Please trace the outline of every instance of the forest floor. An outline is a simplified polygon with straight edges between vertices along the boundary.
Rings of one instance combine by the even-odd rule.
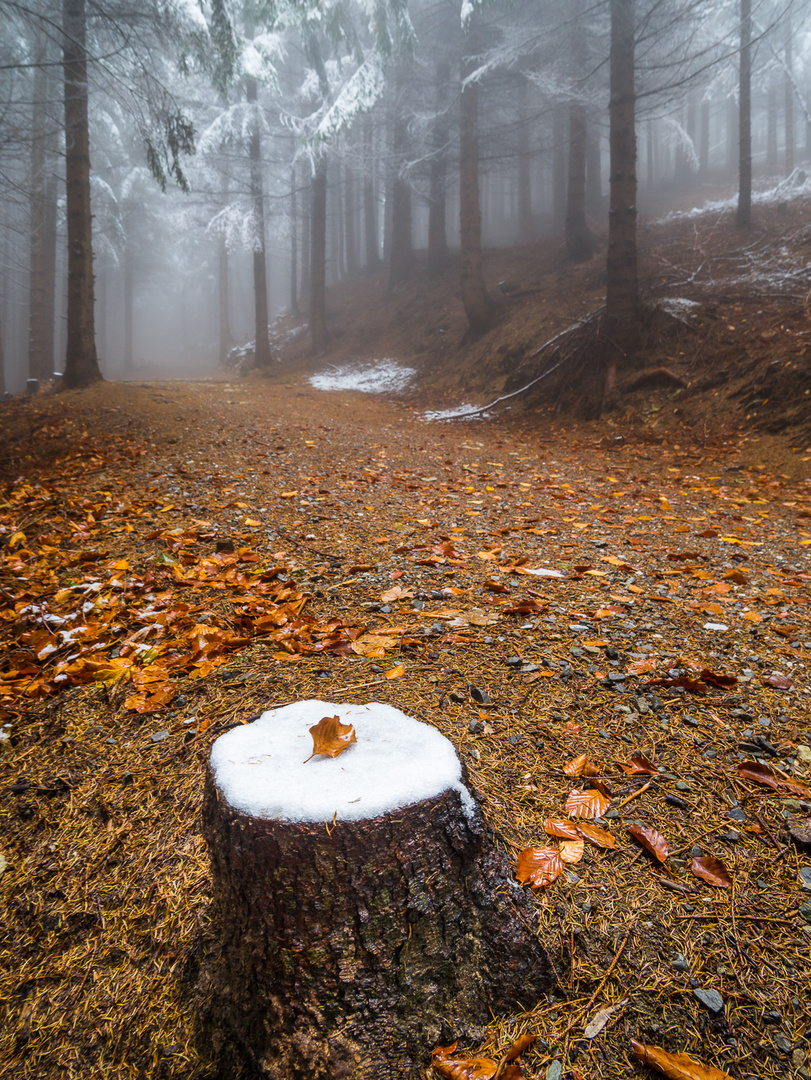
[[[811,939],[811,720],[809,716],[811,460],[795,391],[784,399],[789,436],[756,428],[758,407],[725,395],[765,371],[767,344],[781,357],[775,381],[804,370],[802,299],[766,301],[717,285],[716,318],[688,332],[703,359],[679,362],[694,387],[639,387],[603,420],[578,422],[555,405],[466,424],[426,423],[419,416],[438,386],[399,397],[316,390],[296,357],[266,378],[115,384],[3,404],[0,597],[0,726],[1,1076],[206,1079],[214,1074],[194,1049],[194,994],[201,938],[208,930],[209,876],[199,817],[205,763],[214,738],[270,707],[305,698],[389,703],[440,729],[456,745],[489,820],[511,852],[559,845],[543,828],[547,819],[564,819],[570,791],[582,788],[614,847],[592,845],[535,895],[541,937],[559,971],[559,985],[531,1011],[494,1021],[484,1046],[459,1050],[496,1058],[524,1030],[539,1038],[522,1060],[526,1076],[610,1079],[645,1074],[629,1053],[630,1039],[687,1055],[737,1078],[807,1076]],[[498,392],[497,380],[445,374],[448,408],[471,390]],[[732,341],[714,370],[703,341]],[[583,754],[595,765],[595,785],[581,775]],[[333,364],[360,355],[349,345]],[[534,340],[564,321],[559,312]],[[678,361],[652,350],[652,364]]]

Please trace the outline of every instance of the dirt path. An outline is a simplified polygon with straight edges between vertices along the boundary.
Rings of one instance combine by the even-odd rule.
[[[737,1077],[804,1076],[811,910],[800,872],[811,860],[791,839],[787,825],[808,819],[811,746],[808,694],[811,460],[779,442],[731,435],[723,445],[680,445],[677,429],[653,445],[611,426],[556,431],[508,422],[425,426],[406,403],[315,390],[299,375],[288,380],[115,385],[3,406],[5,484],[0,509],[2,624],[0,795],[4,1029],[0,1076],[208,1077],[192,1046],[192,994],[206,927],[206,859],[196,828],[203,762],[218,732],[273,705],[304,697],[391,703],[440,728],[458,747],[491,820],[514,850],[558,844],[543,831],[544,819],[561,816],[572,788],[596,791],[564,765],[587,754],[614,801],[602,820],[617,848],[594,847],[536,895],[542,934],[561,972],[561,989],[533,1012],[494,1026],[485,1051],[495,1054],[526,1028],[540,1037],[524,1068],[539,1077],[558,1059],[571,1077],[632,1077],[629,1038],[684,1051]],[[656,830],[670,847],[663,865],[642,851],[627,832],[636,822]],[[733,887],[714,887],[690,871],[693,857],[720,857]],[[600,1006],[628,999],[600,1036],[584,1039],[584,1024]],[[763,762],[770,785],[738,774],[743,761]]]

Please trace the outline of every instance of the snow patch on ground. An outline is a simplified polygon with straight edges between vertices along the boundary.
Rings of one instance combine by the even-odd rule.
[[[811,175],[797,168],[791,175],[768,188],[752,193],[752,205],[775,203],[798,197],[811,195]],[[724,199],[713,200],[686,211],[673,211],[659,219],[659,223],[685,219],[694,219],[707,214],[737,209],[738,197],[737,193]]]
[[[353,390],[365,393],[394,393],[403,391],[409,386],[416,373],[415,369],[401,366],[390,358],[364,363],[356,363],[311,376],[309,381],[314,388],[327,391],[342,391]]]
[[[671,298],[663,298],[658,301],[658,306],[667,313],[674,316],[682,316],[692,314],[701,306],[699,302],[685,298],[669,297]]]
[[[217,787],[232,807],[254,817],[273,820],[317,822],[370,819],[438,795],[450,789],[459,790],[466,815],[472,815],[476,806],[461,780],[461,764],[452,744],[436,729],[384,704],[337,704],[312,699],[265,712],[256,722],[227,731],[213,743],[210,762]],[[310,757],[314,745],[309,730],[323,718],[337,715],[355,729],[357,741],[336,758]]]
[[[438,411],[426,411],[417,417],[424,422],[436,422],[451,421],[463,419],[486,419],[490,415],[485,411],[480,411],[476,405],[464,404],[453,409]]]

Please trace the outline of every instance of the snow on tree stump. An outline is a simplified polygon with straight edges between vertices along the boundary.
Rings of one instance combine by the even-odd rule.
[[[228,731],[213,744],[206,784],[202,822],[211,857],[215,946],[203,969],[199,1023],[222,1076],[262,1076],[277,1080],[406,1080],[420,1076],[432,1049],[443,1040],[480,1038],[495,1012],[532,1007],[554,981],[554,972],[537,938],[532,900],[515,884],[512,863],[500,850],[464,783],[461,764],[451,743],[435,729],[383,704],[341,705],[308,700],[268,712],[254,723]],[[312,756],[311,726],[334,715],[354,727],[358,741],[337,757]]]

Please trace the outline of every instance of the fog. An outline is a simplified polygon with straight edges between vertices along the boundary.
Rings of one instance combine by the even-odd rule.
[[[310,320],[314,351],[319,352],[319,290],[352,275],[376,274],[394,291],[405,282],[453,271],[463,252],[518,245],[555,246],[575,261],[593,256],[591,237],[607,233],[610,195],[609,60],[621,7],[633,22],[637,205],[643,220],[740,194],[749,132],[754,191],[784,179],[801,188],[811,155],[809,8],[808,0],[568,0],[487,0],[327,0],[262,6],[207,0],[143,0],[138,6],[65,0],[60,11],[36,1],[0,7],[0,356],[5,392],[24,393],[27,380],[65,371],[70,303],[79,304],[79,270],[70,285],[67,222],[76,209],[65,184],[78,129],[65,119],[65,93],[86,97],[93,279],[82,349],[95,349],[103,378],[205,377],[224,363],[231,348],[259,342],[255,359],[262,365],[262,328],[284,315]],[[751,118],[742,92],[742,56],[751,69]],[[463,209],[474,182],[481,227]]]

